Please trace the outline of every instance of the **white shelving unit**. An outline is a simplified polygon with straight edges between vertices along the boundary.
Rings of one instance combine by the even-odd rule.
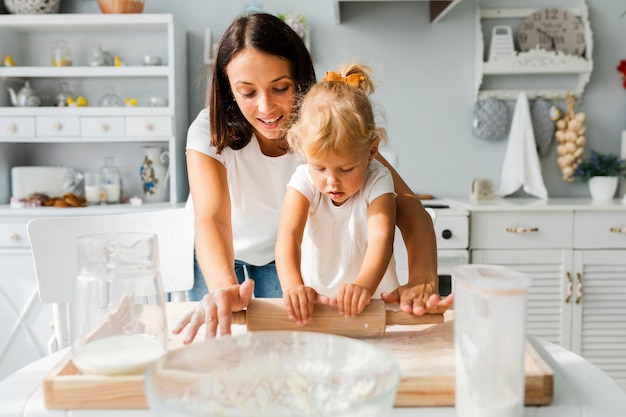
[[[24,150],[32,151],[35,143],[83,145],[102,145],[90,148],[88,153],[68,152],[68,160],[62,162],[71,167],[81,163],[99,168],[103,163],[105,155],[135,160],[136,166],[121,169],[137,174],[124,179],[131,189],[140,189],[139,167],[143,158],[142,145],[159,146],[169,151],[170,160],[169,201],[173,203],[184,200],[187,196],[184,151],[187,123],[186,33],[182,26],[177,24],[171,14],[44,14],[38,15],[0,15],[0,58],[10,54],[17,65],[13,67],[0,67],[0,147],[4,143],[24,144]],[[41,107],[13,107],[7,89],[11,86],[17,93],[26,80],[45,99]],[[53,107],[53,102],[61,82],[68,82],[72,91],[78,96],[87,97],[88,107]],[[73,66],[59,67],[51,65],[52,48],[56,40],[65,40],[71,51]],[[103,50],[122,58],[123,66],[89,66],[89,58],[99,44]],[[98,103],[109,87],[121,98],[137,98],[138,105],[134,107],[99,107]],[[161,57],[161,66],[144,66],[142,60],[145,55]],[[31,164],[25,152],[8,159],[9,164]],[[168,103],[166,107],[150,107],[150,97],[166,98]],[[75,159],[95,159],[89,164]]]
[[[515,100],[521,91],[525,91],[529,99],[538,96],[550,99],[563,99],[569,90],[576,97],[581,96],[590,78],[593,67],[593,38],[590,26],[587,5],[583,0],[579,7],[566,9],[582,20],[584,26],[586,50],[583,58],[539,49],[534,49],[527,52],[517,52],[514,56],[498,58],[492,61],[486,61],[485,46],[489,43],[485,36],[490,23],[509,22],[519,23],[527,16],[538,9],[523,8],[495,9],[481,8],[477,1],[476,44],[476,79],[475,81],[477,98],[494,97],[505,100]],[[510,88],[511,85],[518,85],[518,88]]]
[[[346,3],[358,1],[361,2],[380,2],[382,3],[392,1],[409,1],[413,2],[418,1],[429,1],[430,5],[430,17],[431,23],[436,23],[442,19],[448,12],[463,0],[335,0],[335,17],[337,23],[341,23],[341,3]]]

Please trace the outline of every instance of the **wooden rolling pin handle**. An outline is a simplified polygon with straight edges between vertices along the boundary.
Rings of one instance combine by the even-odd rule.
[[[431,314],[427,313],[423,315],[419,316],[414,315],[406,312],[387,309],[386,312],[386,325],[414,325],[433,324],[437,324],[444,323],[444,314]]]
[[[246,310],[241,310],[243,311],[233,312],[232,315],[232,324],[244,325],[248,324],[246,322],[247,313],[246,315]]]

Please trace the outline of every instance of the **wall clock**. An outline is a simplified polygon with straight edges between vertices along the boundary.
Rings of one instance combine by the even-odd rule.
[[[548,51],[560,51],[569,55],[582,56],[585,51],[585,36],[584,27],[581,21],[566,9],[550,8],[535,11],[526,17],[522,23],[518,32],[518,42],[521,51],[527,51],[537,46]]]

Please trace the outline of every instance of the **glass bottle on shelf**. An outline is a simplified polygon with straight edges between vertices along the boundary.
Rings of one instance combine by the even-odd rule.
[[[53,66],[72,66],[73,64],[71,53],[67,41],[59,40],[54,43],[53,49],[52,47],[51,64]]]
[[[99,107],[120,107],[124,106],[124,102],[120,97],[113,93],[113,87],[108,86],[106,94],[105,94],[100,98],[99,103]]]
[[[67,99],[70,98],[75,99],[75,94],[69,88],[69,84],[66,82],[59,83],[60,92],[56,95],[55,100],[55,105],[58,107],[67,107],[68,105]]]
[[[120,202],[121,194],[121,183],[122,185],[120,169],[114,164],[114,157],[107,157],[105,160],[105,166],[100,171],[100,181],[102,189],[104,192],[104,201],[108,204],[115,204]]]

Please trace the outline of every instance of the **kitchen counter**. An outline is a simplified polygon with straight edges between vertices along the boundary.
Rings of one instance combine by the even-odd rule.
[[[452,207],[457,206],[473,212],[505,211],[509,210],[514,211],[522,210],[527,211],[597,211],[601,210],[606,211],[626,211],[626,203],[623,203],[621,199],[615,199],[607,201],[595,201],[589,198],[555,198],[549,199],[527,198],[496,198],[489,200],[475,200],[450,198],[442,200],[449,203]]]
[[[145,203],[137,206],[126,203],[124,204],[115,204],[91,205],[86,207],[68,208],[44,207],[20,208],[13,208],[8,204],[0,204],[0,217],[7,216],[33,217],[54,216],[100,215],[106,215],[120,213],[147,211],[181,207],[186,203],[177,203],[173,204],[166,202],[164,203]]]

